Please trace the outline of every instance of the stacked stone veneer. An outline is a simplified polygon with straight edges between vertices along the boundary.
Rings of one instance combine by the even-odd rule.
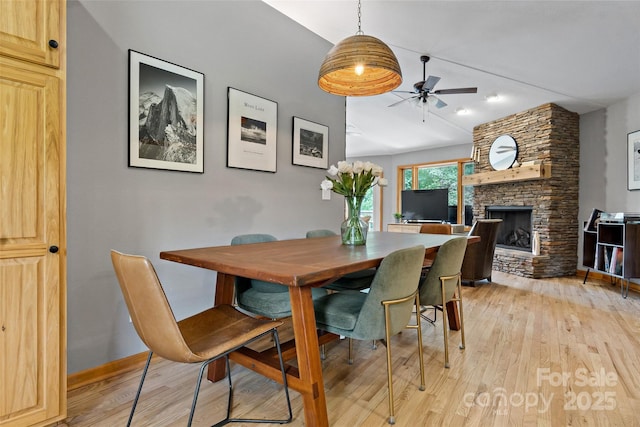
[[[538,232],[540,237],[540,256],[535,256],[531,253],[497,247],[493,265],[494,270],[535,278],[575,275],[577,262],[578,229],[579,151],[579,115],[554,104],[546,104],[535,108],[475,127],[473,135],[474,145],[480,152],[479,162],[475,163],[475,172],[486,172],[494,170],[489,163],[489,150],[492,143],[499,135],[509,134],[516,140],[518,147],[517,162],[536,161],[551,166],[551,178],[504,183],[475,185],[473,213],[475,218],[485,218],[485,206],[532,206],[533,230]]]

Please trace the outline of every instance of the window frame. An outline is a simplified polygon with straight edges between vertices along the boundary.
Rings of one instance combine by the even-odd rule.
[[[411,181],[411,190],[417,189],[418,181],[418,169],[425,168],[457,165],[457,215],[456,213],[457,223],[463,223],[464,207],[464,187],[462,184],[462,177],[464,173],[464,165],[473,161],[471,158],[459,158],[447,160],[403,165],[397,166],[396,212],[401,212],[401,194],[404,189],[404,175],[405,171],[410,169],[412,174]]]

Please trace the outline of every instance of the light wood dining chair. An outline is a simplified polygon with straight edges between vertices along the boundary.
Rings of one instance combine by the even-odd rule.
[[[420,306],[418,286],[425,249],[422,245],[393,252],[385,257],[378,268],[368,293],[354,292],[335,292],[315,301],[314,306],[317,327],[322,330],[355,339],[364,340],[381,340],[386,345],[389,414],[388,423],[395,424],[391,351],[391,337],[406,328],[417,329],[417,337],[420,373],[420,391],[425,389],[421,323],[418,316],[415,325],[409,324],[414,307],[417,311]]]
[[[444,338],[445,368],[449,368],[448,327],[448,320],[446,302],[453,301],[458,304],[461,328],[461,342],[460,349],[465,349],[464,326],[461,287],[461,268],[467,245],[467,237],[458,237],[445,242],[437,251],[434,262],[419,285],[420,301],[421,306],[430,306],[443,311],[442,321]],[[420,309],[420,316],[426,320],[434,322],[423,314],[424,310]]]
[[[451,225],[446,223],[426,223],[421,225],[420,233],[435,234],[448,234],[446,235],[452,234],[451,229],[452,231]]]
[[[134,327],[140,338],[149,349],[148,356],[127,424],[131,424],[151,360],[154,353],[163,358],[177,363],[201,363],[190,411],[187,426],[191,425],[205,368],[212,362],[225,357],[229,391],[228,392],[227,411],[225,419],[213,425],[220,426],[231,422],[262,423],[289,423],[292,419],[292,413],[283,358],[278,336],[277,328],[283,322],[257,319],[246,315],[229,305],[220,305],[206,310],[179,321],[176,320],[157,275],[150,261],[143,256],[129,255],[112,250],[111,257],[114,269],[124,297]],[[233,391],[229,358],[230,353],[271,333],[276,345],[288,409],[288,418],[275,420],[230,418]]]

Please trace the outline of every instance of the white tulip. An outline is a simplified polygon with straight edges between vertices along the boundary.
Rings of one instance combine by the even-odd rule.
[[[337,165],[337,166],[339,173],[349,173],[349,174],[353,173],[353,167],[351,163],[344,161],[339,161]]]
[[[333,182],[327,179],[326,179],[321,182],[320,186],[322,190],[329,190],[333,188]]]
[[[379,177],[378,184],[379,186],[384,187],[388,185],[388,180],[385,178],[381,177],[380,179]]]
[[[358,174],[362,172],[364,169],[364,163],[361,161],[355,161],[353,165],[353,172],[354,174]]]

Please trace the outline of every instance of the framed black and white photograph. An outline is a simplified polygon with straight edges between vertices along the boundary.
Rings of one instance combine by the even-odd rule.
[[[129,166],[145,168],[204,173],[203,158],[204,74],[129,49]]]
[[[636,190],[640,189],[640,130],[628,134],[628,190]]]
[[[328,137],[329,127],[297,117],[293,117],[293,155],[292,164],[327,169],[328,167]]]
[[[272,172],[276,172],[277,104],[275,102],[229,87],[228,92],[228,132],[227,167]]]
[[[129,49],[129,166],[136,167],[203,173],[203,142],[204,74]]]

